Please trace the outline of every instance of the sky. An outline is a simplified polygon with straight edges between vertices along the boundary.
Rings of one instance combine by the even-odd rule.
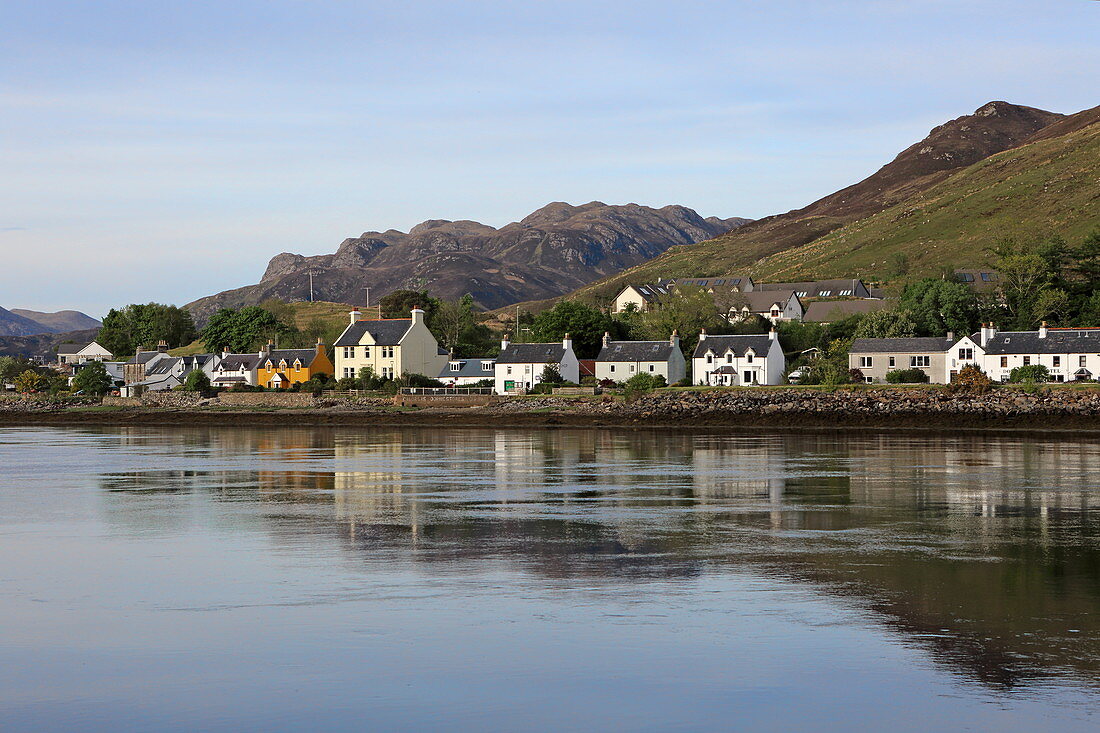
[[[728,0],[714,2],[463,0],[446,2],[390,1],[71,2],[0,0],[0,306],[50,310],[73,308],[98,316],[129,302],[186,303],[201,296],[259,281],[269,258],[283,251],[320,255],[366,230],[406,229],[425,219],[472,219],[501,227],[552,201],[687,205],[703,215],[762,217],[796,208],[869,175],[935,126],[997,99],[1070,114],[1100,104],[1100,3],[1095,0]]]

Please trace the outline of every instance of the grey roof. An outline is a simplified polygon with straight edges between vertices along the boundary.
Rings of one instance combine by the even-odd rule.
[[[956,281],[967,285],[973,289],[978,290],[990,290],[995,288],[999,285],[1000,275],[998,271],[986,268],[988,269],[958,269],[954,270],[954,276]]]
[[[607,345],[603,346],[596,360],[598,362],[632,362],[655,361],[667,361],[673,354],[673,350],[678,348],[668,340],[662,341],[610,341]]]
[[[723,354],[732,349],[736,355],[743,356],[750,348],[757,354],[765,354],[770,350],[771,338],[766,334],[753,334],[749,335],[726,335],[714,336],[710,335],[699,341],[692,357],[697,358],[704,356],[708,350],[716,354]]]
[[[744,276],[723,276],[719,277],[693,278],[684,277],[672,278],[659,281],[659,285],[666,285],[673,284],[679,286],[693,286],[711,289],[716,288],[740,288],[743,283],[747,284],[751,282],[751,278]]]
[[[811,302],[807,307],[803,318],[804,322],[828,322],[857,314],[863,314],[888,308],[890,304],[882,300],[856,299],[835,301],[829,300]]]
[[[946,352],[956,341],[942,337],[906,337],[904,338],[858,338],[854,340],[849,353],[937,353]]]
[[[228,354],[222,359],[217,368],[220,371],[239,371],[242,366],[249,371],[256,369],[261,358],[256,354],[248,353],[250,354]]]
[[[844,291],[852,291],[847,294],[858,296],[866,291],[866,286],[858,279],[838,279],[831,280],[779,283],[757,283],[755,287],[757,291],[791,290],[800,294],[805,293],[804,297],[808,298],[825,297],[837,297]]]
[[[510,344],[507,349],[502,350],[496,360],[498,364],[531,363],[535,364],[560,363],[565,355],[565,350],[561,342],[543,343]]]
[[[82,343],[68,343],[59,345],[57,349],[57,354],[62,355],[67,355],[76,354],[88,346],[96,342],[86,342]]]
[[[794,290],[774,290],[772,291],[753,291],[743,294],[749,310],[754,313],[769,311],[773,304],[779,303],[780,309],[784,308],[791,298],[796,296]]]
[[[350,325],[337,340],[334,345],[338,347],[359,346],[365,333],[370,333],[375,345],[386,346],[398,345],[404,335],[412,325],[412,319],[383,319],[381,320],[362,320]]]
[[[245,382],[248,380],[246,378],[238,375],[224,375],[215,377],[214,382]]]
[[[274,350],[260,359],[260,363],[266,363],[267,359],[271,361],[273,366],[277,367],[281,360],[285,360],[288,366],[293,364],[296,358],[300,361],[303,366],[308,366],[312,363],[317,351],[313,349],[285,349],[281,350]]]
[[[986,354],[995,355],[1022,354],[1065,354],[1100,353],[1100,329],[1075,329],[1071,330],[1049,329],[1046,338],[1040,338],[1038,331],[1014,332],[998,332],[987,343],[985,350]]]
[[[447,378],[481,378],[490,379],[494,377],[494,370],[492,365],[497,360],[493,357],[484,357],[480,358],[471,358],[451,359],[442,369],[438,377],[441,381]],[[450,365],[455,362],[461,363],[459,371],[452,371]],[[482,369],[482,362],[491,364],[487,370]]]
[[[145,364],[164,353],[159,351],[138,351],[132,359],[127,363],[134,364]]]
[[[660,296],[668,294],[667,286],[663,283],[652,284],[630,285],[623,289],[633,288],[642,298],[646,302],[655,302]]]
[[[180,357],[168,357],[159,360],[150,367],[146,369],[146,376],[161,375],[165,375],[173,373],[177,367],[183,364],[183,359]]]

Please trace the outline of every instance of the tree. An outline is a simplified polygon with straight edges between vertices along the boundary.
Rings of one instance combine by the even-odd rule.
[[[29,360],[21,357],[3,356],[0,359],[0,385],[8,383],[14,383],[16,377],[28,370],[34,371],[35,364]]]
[[[552,308],[536,315],[531,326],[532,340],[536,342],[550,342],[561,341],[567,333],[572,337],[575,354],[581,358],[594,358],[601,348],[603,334],[611,328],[611,319],[605,314],[595,308],[576,301],[561,301]]]
[[[382,297],[378,302],[383,318],[409,318],[413,308],[417,306],[425,311],[427,322],[431,323],[440,304],[439,300],[430,296],[426,290],[417,290],[401,289],[392,292]]]
[[[915,336],[917,331],[917,325],[908,310],[899,309],[895,310],[874,311],[864,315],[855,331],[855,338],[894,338]]]
[[[476,309],[472,295],[468,294],[456,301],[437,301],[438,305],[429,323],[429,327],[443,348],[454,351],[457,356],[487,356],[493,353],[498,340],[487,326],[479,321],[481,317]]]
[[[547,364],[540,376],[540,383],[549,384],[561,384],[565,381],[560,372],[559,368],[556,366],[551,364]]]
[[[1050,380],[1050,374],[1048,369],[1045,365],[1037,364],[1018,366],[1012,369],[1009,374],[1009,382],[1014,383],[1035,383],[1046,382]]]
[[[678,287],[673,293],[666,297],[655,307],[643,314],[641,332],[647,338],[653,340],[666,340],[675,329],[681,337],[681,346],[685,353],[690,353],[694,350],[701,330],[706,329],[713,333],[727,329],[729,325],[724,313],[717,305],[712,295],[702,288],[696,287]]]
[[[14,381],[17,391],[24,393],[30,393],[39,391],[44,387],[47,380],[42,375],[35,371],[28,369],[15,377]]]
[[[190,392],[196,392],[204,395],[209,394],[212,390],[212,386],[208,376],[202,369],[193,369],[187,376],[182,387],[183,391]]]
[[[190,312],[176,306],[154,303],[143,304],[131,304],[119,309],[112,309],[103,320],[103,325],[96,339],[116,356],[132,355],[141,346],[154,346],[161,341],[166,341],[171,349],[191,343],[196,335],[195,325]]]
[[[97,361],[93,361],[81,366],[74,377],[72,385],[74,390],[91,395],[104,395],[114,387],[114,381],[103,364]]]
[[[222,309],[215,313],[202,331],[200,336],[207,350],[213,352],[219,352],[224,348],[235,353],[249,353],[255,351],[268,340],[292,333],[293,329],[282,322],[271,312],[258,306],[247,306],[238,310],[230,309]]]
[[[900,299],[898,310],[908,311],[917,330],[912,335],[938,336],[948,332],[971,333],[979,324],[979,304],[976,295],[965,284],[952,280],[926,278],[905,286]]]

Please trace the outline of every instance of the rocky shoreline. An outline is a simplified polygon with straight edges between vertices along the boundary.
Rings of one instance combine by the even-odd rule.
[[[0,400],[0,425],[74,425],[79,424],[253,426],[280,425],[308,426],[435,425],[483,427],[539,427],[810,428],[1039,430],[1100,432],[1100,390],[1061,388],[1020,389],[998,388],[984,394],[953,393],[941,388],[848,388],[833,390],[784,388],[776,389],[684,390],[660,391],[629,400],[607,396],[585,397],[544,396],[500,400],[484,406],[400,408],[385,396],[350,399],[318,398],[307,405],[225,405],[181,393],[160,394],[141,403],[112,404],[86,399],[75,404],[46,400]]]

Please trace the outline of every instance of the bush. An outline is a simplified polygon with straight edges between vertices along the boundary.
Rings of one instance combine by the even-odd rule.
[[[1009,383],[1041,383],[1050,381],[1050,373],[1046,366],[1038,364],[1019,366],[1011,370],[1009,377]]]
[[[190,392],[196,392],[206,396],[211,392],[212,387],[208,375],[200,369],[193,369],[187,376],[182,386],[183,391]]]
[[[90,362],[80,368],[73,380],[72,386],[74,390],[90,395],[104,395],[114,386],[112,379],[101,362]]]
[[[991,390],[993,382],[977,365],[969,364],[962,368],[952,380],[948,389],[953,392],[971,392],[979,394],[983,394]]]
[[[27,370],[15,377],[14,381],[17,391],[24,393],[30,393],[40,391],[45,385],[47,380],[42,375],[35,371],[31,370]]]
[[[559,384],[563,383],[565,381],[560,372],[559,368],[554,365],[546,365],[540,377],[540,383]]]
[[[598,380],[593,376],[585,376],[581,378],[580,382],[580,386],[593,387],[598,385]]]
[[[416,373],[404,373],[398,379],[394,380],[398,388],[407,387],[443,387],[444,385],[440,380]]]
[[[854,383],[865,383],[865,376],[861,370],[857,368],[850,368],[849,371],[849,379]]]
[[[646,373],[639,373],[631,377],[623,383],[623,387],[627,395],[645,393],[667,385],[663,376]]]
[[[336,389],[342,391],[349,391],[359,389],[359,384],[357,378],[345,377],[336,381]]]
[[[559,385],[551,382],[541,382],[535,384],[532,388],[528,390],[528,394],[552,394],[554,388]]]
[[[916,368],[909,368],[891,371],[886,374],[886,382],[893,384],[904,384],[929,383],[929,377],[923,370]]]

